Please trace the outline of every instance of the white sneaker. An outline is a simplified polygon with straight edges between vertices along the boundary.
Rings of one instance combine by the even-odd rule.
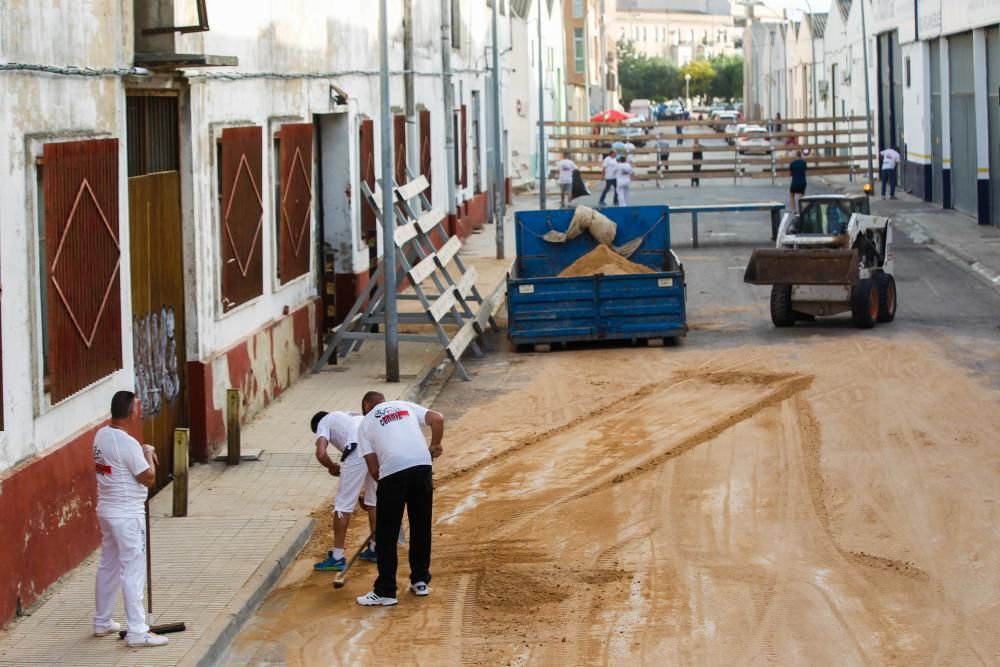
[[[95,626],[94,633],[94,637],[103,637],[113,633],[118,633],[121,629],[121,625],[117,622],[111,621],[110,625],[104,629],[97,629]]]
[[[373,591],[356,599],[358,604],[364,606],[392,606],[397,604],[398,602],[397,598],[379,596]]]
[[[149,647],[166,645],[168,643],[168,639],[152,632],[148,632],[143,635],[138,637],[126,637],[126,642],[129,647]]]
[[[410,591],[417,596],[425,596],[429,595],[429,590],[428,585],[424,582],[420,581],[415,583],[411,583],[409,586]]]

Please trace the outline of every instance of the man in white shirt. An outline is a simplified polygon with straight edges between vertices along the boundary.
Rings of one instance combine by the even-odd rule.
[[[888,184],[890,188],[890,199],[896,199],[895,195],[897,168],[902,158],[894,146],[879,152],[882,159],[881,170],[881,197],[884,199],[886,195],[886,185]]]
[[[111,399],[111,422],[97,431],[93,445],[98,500],[97,516],[102,536],[101,557],[96,576],[94,627],[95,637],[118,633],[120,625],[112,619],[118,590],[122,590],[128,627],[125,639],[129,647],[145,647],[166,645],[168,640],[149,631],[143,604],[146,575],[146,531],[144,517],[144,505],[148,494],[147,489],[155,483],[155,468],[157,461],[153,447],[139,444],[126,430],[138,417],[139,404],[133,392],[119,391]]]
[[[367,392],[362,401],[362,411],[365,416],[358,431],[359,450],[363,455],[371,475],[378,480],[378,511],[376,521],[376,542],[380,545],[377,564],[378,575],[372,592],[357,598],[358,604],[366,606],[389,606],[397,604],[396,591],[397,554],[396,541],[401,525],[404,505],[408,515],[411,535],[409,553],[410,589],[417,597],[429,594],[433,490],[432,461],[442,453],[444,416],[440,413],[406,401],[387,401],[379,392]],[[428,447],[420,425],[428,425],[431,429],[431,441]]]
[[[376,508],[376,481],[370,476],[364,459],[357,450],[358,442],[357,433],[363,416],[357,413],[320,411],[313,416],[310,423],[312,431],[316,436],[316,458],[328,471],[330,475],[340,478],[332,509],[334,513],[333,527],[334,533],[333,546],[324,560],[314,564],[314,569],[318,571],[342,571],[347,566],[344,551],[347,531],[360,494],[364,488],[364,503],[369,519],[370,532],[374,536]],[[375,540],[371,540],[359,556],[361,560],[376,562]],[[331,445],[339,454],[338,461],[332,460],[327,452]]]
[[[610,152],[605,155],[602,165],[603,173],[605,181],[605,187],[599,199],[599,206],[605,206],[606,196],[610,190],[614,196],[613,201],[614,205],[618,205],[618,198],[616,188],[616,182],[617,162],[614,156],[614,152]]]
[[[567,202],[571,197],[572,184],[573,180],[573,172],[577,169],[577,165],[573,161],[568,158],[568,153],[563,152],[560,160],[557,164],[557,180],[560,192],[560,208],[565,207]]]
[[[634,171],[633,167],[623,154],[618,157],[618,163],[616,173],[616,190],[620,206],[628,206],[628,198],[631,180]]]

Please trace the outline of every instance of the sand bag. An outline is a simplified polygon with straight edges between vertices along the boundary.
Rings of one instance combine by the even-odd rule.
[[[610,246],[614,239],[617,228],[615,223],[602,214],[589,207],[581,205],[576,208],[569,227],[565,233],[551,230],[542,237],[546,242],[561,243],[574,238],[587,231],[601,244]]]

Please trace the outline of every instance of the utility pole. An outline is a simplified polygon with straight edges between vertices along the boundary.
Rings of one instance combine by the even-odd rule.
[[[809,13],[809,24],[811,40],[811,53],[812,61],[811,65],[812,79],[812,99],[813,127],[814,135],[812,139],[814,143],[818,142],[818,117],[817,106],[818,98],[817,89],[816,66],[817,65],[815,43],[816,43],[814,13],[811,4],[809,0],[805,0]]]
[[[450,0],[440,0],[441,22],[441,40],[443,103],[444,108],[445,146],[447,182],[447,205],[446,210],[449,222],[455,220],[456,211],[455,190],[456,171],[455,166],[454,107],[454,93],[451,80],[451,52],[452,48],[451,39],[451,13]]]
[[[501,213],[501,198],[505,196],[505,182],[503,170],[503,153],[501,123],[500,82],[500,47],[498,35],[499,31],[499,0],[492,0],[492,37],[493,49],[492,56],[493,78],[492,82],[493,94],[493,139],[494,145],[493,158],[493,218],[495,226],[496,254],[496,259],[504,259],[504,253],[503,217]]]
[[[404,72],[404,96],[406,164],[414,174],[420,174],[420,157],[419,150],[420,140],[416,116],[416,107],[414,90],[413,23],[412,0],[403,0],[403,20],[404,34],[403,38]]]
[[[395,225],[393,200],[394,196],[391,124],[388,34],[387,0],[380,0],[379,32],[380,76],[381,165],[383,261],[385,313],[385,342],[386,382],[399,382],[399,358],[396,264],[394,233]]]
[[[867,140],[867,161],[868,181],[869,185],[874,183],[873,160],[873,139],[872,116],[870,93],[870,83],[868,49],[868,39],[866,27],[865,0],[860,0],[861,6],[861,19],[863,50],[864,77],[865,93],[866,120]]]
[[[601,79],[601,112],[608,110],[608,92],[607,88],[608,78],[608,73],[605,30],[605,0],[600,0],[599,11],[600,11],[599,24],[599,41],[600,39],[599,54],[600,59],[599,68],[599,75]]]
[[[544,81],[543,44],[542,12],[543,0],[536,0],[538,8],[538,24],[537,28],[538,50],[538,169],[539,195],[539,209],[546,210],[546,191],[547,157],[545,142],[545,108]]]

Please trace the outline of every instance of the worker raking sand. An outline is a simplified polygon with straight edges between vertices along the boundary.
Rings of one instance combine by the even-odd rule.
[[[561,277],[581,277],[597,275],[625,275],[654,273],[654,269],[629,261],[607,246],[602,244],[582,257],[558,274]]]

